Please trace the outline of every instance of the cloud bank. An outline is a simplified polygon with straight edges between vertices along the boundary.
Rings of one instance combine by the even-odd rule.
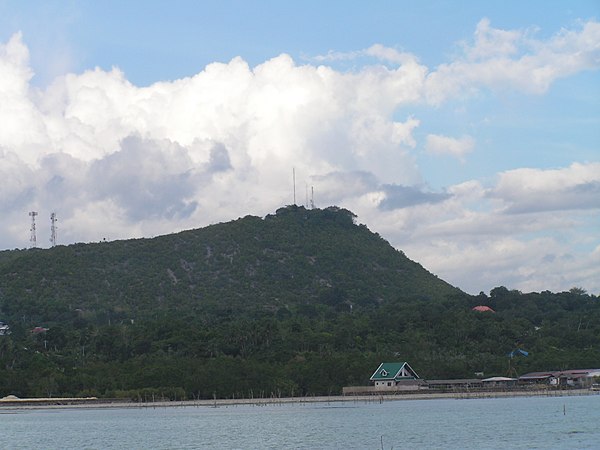
[[[330,54],[316,58],[314,64],[299,65],[285,53],[251,68],[240,56],[226,63],[213,63],[192,77],[140,87],[133,85],[118,68],[60,76],[44,89],[33,88],[28,49],[19,33],[0,46],[0,205],[3,215],[0,243],[1,248],[27,247],[29,210],[59,213],[59,243],[157,235],[231,219],[248,214],[263,215],[292,202],[292,167],[297,175],[299,192],[314,185],[316,206],[336,204],[352,209],[364,223],[440,276],[466,290],[488,289],[502,283],[521,289],[564,289],[576,284],[599,291],[600,270],[598,241],[575,236],[600,209],[600,168],[597,163],[581,162],[553,170],[517,169],[498,174],[497,179],[486,184],[472,179],[437,192],[430,189],[417,161],[423,150],[434,157],[450,155],[464,162],[476,150],[475,137],[429,134],[422,143],[415,136],[423,120],[408,111],[412,108],[435,108],[447,100],[470,95],[480,89],[509,89],[536,95],[544,93],[556,79],[600,66],[600,24],[591,20],[576,30],[564,30],[547,41],[534,40],[528,31],[494,29],[486,18],[478,24],[473,39],[456,59],[432,69],[420,64],[416,56],[378,45],[350,54]],[[354,71],[337,71],[327,62],[361,57],[376,59]],[[564,244],[565,234],[576,244]]]

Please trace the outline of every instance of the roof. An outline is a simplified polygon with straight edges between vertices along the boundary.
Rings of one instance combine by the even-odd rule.
[[[600,369],[573,369],[561,371],[558,375],[561,377],[577,378],[582,377],[591,377],[600,376]]]
[[[444,379],[440,379],[436,380],[427,380],[427,384],[432,385],[454,385],[475,384],[479,384],[483,381],[480,379],[450,379],[442,380]]]
[[[377,369],[370,378],[371,381],[394,380],[404,379],[411,378],[420,378],[416,373],[410,366],[407,362],[394,362],[392,363],[381,363]],[[410,377],[402,376],[401,374],[403,368],[405,371],[413,375]]]
[[[517,381],[517,378],[502,377],[498,376],[497,377],[493,377],[480,380],[483,382],[500,382]]]
[[[544,379],[557,376],[558,372],[533,372],[522,375],[518,378],[520,379]]]
[[[479,305],[472,308],[473,311],[482,312],[495,312],[491,307],[483,305]]]
[[[48,331],[49,330],[48,328],[40,327],[39,326],[34,328],[31,331],[32,333],[37,334]]]
[[[560,371],[538,372],[533,372],[525,374],[519,377],[519,379],[546,379],[551,377],[560,378],[576,378],[591,377],[600,376],[600,369],[572,369],[568,370]]]

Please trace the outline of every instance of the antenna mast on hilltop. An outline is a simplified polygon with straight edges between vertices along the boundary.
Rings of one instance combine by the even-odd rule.
[[[305,182],[305,196],[306,194],[305,205],[306,209],[309,209],[309,201],[308,190],[308,186]]]
[[[306,200],[305,207],[308,209],[313,209],[315,208],[314,201],[314,186],[311,186],[310,193],[310,198],[309,195],[308,184],[306,184]]]
[[[56,244],[56,239],[57,235],[56,231],[57,229],[56,224],[57,220],[55,212],[52,212],[50,217],[51,223],[51,234],[50,241],[53,248]]]
[[[37,244],[36,234],[36,230],[35,217],[39,214],[35,211],[32,211],[28,213],[31,218],[31,224],[30,233],[31,231],[30,240],[30,247],[32,248],[36,248]]]
[[[296,192],[295,175],[295,166],[293,169],[293,204],[296,205]]]

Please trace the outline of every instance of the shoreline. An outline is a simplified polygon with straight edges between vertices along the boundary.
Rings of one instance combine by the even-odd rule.
[[[58,398],[0,399],[0,412],[14,410],[69,409],[108,409],[149,408],[194,407],[208,407],[212,408],[247,405],[259,406],[293,404],[338,403],[381,403],[391,401],[453,399],[461,400],[488,398],[529,397],[562,397],[600,395],[600,391],[593,391],[589,389],[580,389],[576,390],[536,391],[489,391],[481,392],[473,391],[442,393],[416,393],[375,395],[298,397],[234,399],[190,400],[170,401],[140,402],[112,399],[90,398]]]

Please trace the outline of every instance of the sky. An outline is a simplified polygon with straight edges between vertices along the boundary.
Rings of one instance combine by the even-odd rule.
[[[232,220],[248,215],[264,216],[294,202],[294,177],[297,204],[336,205],[354,211],[358,220],[437,276],[473,295],[501,286],[526,292],[547,290],[558,292],[577,287],[600,295],[600,1],[329,1],[62,1],[0,0],[0,249],[30,248],[31,211],[36,211],[37,247],[50,247],[50,213],[57,213],[57,244],[157,236]]]

